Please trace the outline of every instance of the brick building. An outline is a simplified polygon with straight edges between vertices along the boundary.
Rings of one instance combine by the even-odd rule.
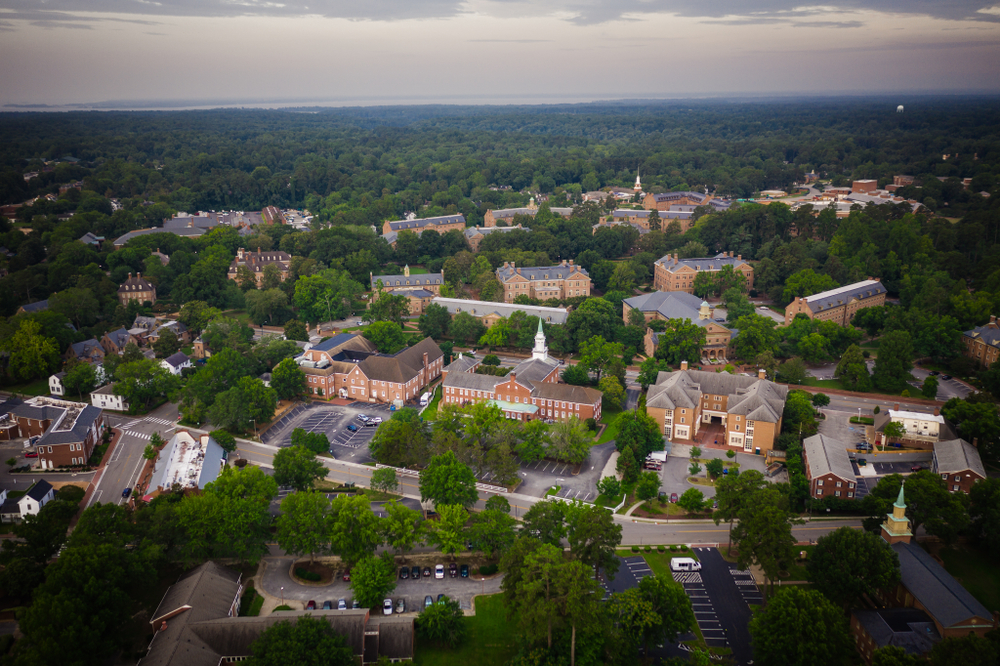
[[[102,410],[86,404],[48,397],[36,397],[26,401],[12,398],[0,405],[0,412],[8,417],[0,423],[0,441],[18,438],[39,438],[33,443],[41,470],[59,467],[86,464],[100,437],[100,431],[104,421]]]
[[[723,252],[714,257],[681,259],[676,254],[663,256],[654,263],[654,289],[665,292],[682,291],[693,294],[694,282],[697,275],[702,272],[715,273],[721,271],[724,266],[730,266],[746,278],[745,290],[753,289],[754,272],[753,267],[739,255],[734,257],[732,252],[727,253]]]
[[[138,346],[139,341],[124,328],[108,332],[102,337],[101,344],[106,354],[122,354],[127,344],[131,342]]]
[[[655,194],[647,194],[643,199],[643,207],[648,210],[652,210],[667,211],[671,210],[676,206],[693,206],[708,205],[713,199],[709,195],[688,191],[680,191]]]
[[[421,288],[417,289],[409,289],[393,291],[393,295],[406,297],[408,301],[409,314],[416,316],[422,314],[426,308],[436,297],[436,293],[426,289]]]
[[[261,251],[259,247],[257,252],[247,251],[243,248],[239,248],[235,257],[228,270],[228,278],[236,281],[240,275],[240,268],[244,267],[250,270],[255,277],[258,289],[262,286],[264,278],[264,269],[268,266],[275,266],[282,282],[288,278],[290,270],[291,256],[283,251]]]
[[[727,351],[735,335],[733,330],[726,327],[721,319],[714,318],[714,310],[708,303],[689,293],[677,291],[678,292],[654,292],[623,300],[623,321],[628,324],[631,312],[636,310],[642,313],[646,321],[679,319],[688,320],[705,329],[706,341],[700,352],[704,360],[726,360]],[[644,340],[646,356],[652,356],[659,342],[659,334],[648,328]]]
[[[822,434],[818,434],[807,438],[803,442],[803,460],[809,485],[809,496],[816,499],[831,497],[842,499],[854,499],[856,490],[856,476],[844,443]]]
[[[152,304],[156,302],[156,287],[147,280],[142,278],[140,273],[133,276],[130,272],[126,281],[118,288],[118,298],[120,303],[125,307],[130,301],[135,301],[141,304],[147,302]]]
[[[949,491],[968,493],[974,484],[986,478],[986,472],[977,448],[960,438],[937,442],[934,447],[932,471],[940,475],[943,480],[947,483]]]
[[[874,428],[875,444],[880,445],[885,441],[884,430],[886,425],[891,421],[903,426],[905,433],[902,437],[891,441],[904,443],[907,447],[916,448],[931,449],[944,437],[949,438],[952,434],[944,419],[940,414],[940,408],[935,407],[932,413],[914,412],[900,409],[897,402],[892,409],[885,410],[874,416]]]
[[[372,292],[377,293],[377,284],[381,281],[383,291],[388,292],[403,290],[423,289],[431,292],[436,295],[440,294],[441,285],[445,283],[443,271],[439,273],[411,274],[408,264],[406,265],[402,275],[383,275],[375,276],[370,272],[370,284]]]
[[[878,279],[871,279],[808,296],[796,298],[785,309],[785,325],[789,325],[799,313],[804,314],[811,319],[831,321],[844,326],[849,325],[854,315],[860,310],[885,304],[886,291]]]
[[[311,348],[297,359],[307,379],[307,387],[317,396],[348,398],[364,402],[403,403],[418,400],[425,387],[441,375],[443,366],[443,352],[431,338],[425,338],[416,344],[392,355],[378,353],[372,343],[360,335],[341,333]]]
[[[98,340],[92,338],[88,340],[71,344],[64,355],[67,360],[74,358],[87,363],[98,364],[102,364],[106,354],[104,349]]]
[[[573,260],[564,261],[560,264],[553,266],[521,268],[516,267],[514,262],[505,262],[503,266],[496,270],[497,277],[504,289],[504,301],[511,304],[517,296],[522,294],[543,301],[551,298],[562,299],[578,296],[589,296],[591,292],[591,281],[586,270],[574,264]]]
[[[852,193],[859,194],[870,194],[874,192],[878,189],[878,184],[877,180],[871,179],[854,180],[851,189]]]
[[[688,369],[686,360],[678,372],[659,372],[656,384],[649,387],[647,395],[647,413],[656,420],[664,436],[672,441],[688,442],[694,440],[702,424],[723,425],[722,443],[740,451],[761,455],[772,449],[781,429],[782,416],[788,388],[765,379],[763,370],[755,377]]]
[[[507,418],[523,421],[538,419],[565,421],[574,416],[583,421],[589,418],[600,419],[602,393],[594,389],[559,383],[560,363],[548,356],[548,349],[540,320],[531,358],[520,363],[505,377],[475,374],[476,360],[460,358],[448,367],[443,383],[443,404],[463,405],[487,402],[500,408]]]
[[[462,214],[452,215],[410,220],[384,221],[381,234],[391,243],[395,241],[395,235],[389,241],[390,234],[396,234],[404,230],[412,231],[418,235],[427,230],[431,229],[441,234],[451,230],[464,231],[467,222]]]
[[[548,324],[565,324],[568,318],[569,310],[565,308],[512,304],[451,298],[437,297],[432,302],[448,309],[449,313],[453,316],[461,312],[467,312],[477,318],[487,327],[491,326],[501,318],[508,318],[515,312],[523,312],[528,316],[534,316]]]
[[[522,215],[533,217],[539,212],[539,208],[534,204],[534,198],[529,203],[528,207],[503,209],[488,210],[484,216],[484,226],[488,227],[505,226],[509,226],[513,223],[515,216]],[[549,207],[549,211],[554,214],[564,218],[569,218],[572,214],[572,208]]]
[[[996,320],[996,316],[992,315],[988,324],[964,332],[962,337],[963,347],[963,355],[975,361],[984,368],[989,368],[997,359],[1000,348],[1000,327]]]
[[[519,225],[513,226],[487,226],[480,227],[472,227],[468,228],[463,232],[466,239],[472,252],[478,252],[481,243],[485,237],[493,233],[509,233],[515,231],[531,231]]]

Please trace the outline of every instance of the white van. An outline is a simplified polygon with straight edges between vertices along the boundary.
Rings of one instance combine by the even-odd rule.
[[[692,558],[686,557],[677,557],[675,558],[671,558],[670,567],[672,572],[686,572],[701,571],[701,564]]]
[[[432,397],[432,393],[426,391],[420,398],[419,404],[423,407],[428,405]]]

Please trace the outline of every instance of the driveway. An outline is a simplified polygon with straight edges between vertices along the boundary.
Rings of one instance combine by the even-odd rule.
[[[946,380],[943,373],[936,375],[939,383],[936,399],[946,401],[954,397],[964,398],[974,391],[970,386],[959,380],[954,378]],[[914,381],[908,383],[913,387],[919,390],[922,386],[926,378],[930,375],[930,371],[916,366],[911,372]]]
[[[760,604],[760,594],[748,572],[735,570],[735,566],[725,561],[716,548],[696,548],[696,553],[702,565],[701,576],[705,591],[714,610],[720,629],[727,640],[736,664],[752,664],[752,650],[748,624],[753,615],[748,602]]]
[[[598,495],[596,487],[602,472],[611,456],[615,451],[615,445],[613,441],[592,447],[587,461],[583,463],[579,474],[572,475],[575,466],[548,460],[530,463],[522,463],[519,473],[523,483],[516,489],[519,494],[541,497],[553,486],[561,486],[558,496],[570,499],[578,499],[584,501],[592,501]]]
[[[427,578],[399,580],[397,567],[396,588],[389,595],[395,603],[401,596],[405,599],[408,612],[417,612],[423,608],[425,596],[430,595],[436,600],[438,594],[443,594],[457,601],[463,609],[471,609],[474,595],[499,593],[502,575],[483,580],[474,570],[469,578],[451,578],[446,574],[444,579]],[[321,608],[323,601],[331,600],[336,608],[337,600],[344,598],[350,608],[354,595],[349,582],[343,582],[339,574],[332,583],[324,586],[305,585],[292,579],[289,574],[290,567],[296,560],[292,558],[265,559],[265,568],[262,577],[262,588],[270,595],[283,600],[294,609],[304,608],[307,601],[314,599]],[[409,567],[419,561],[420,566],[434,566],[434,562],[426,556],[418,558],[411,555],[407,563]],[[444,556],[439,556],[439,562],[448,565]]]
[[[279,447],[289,447],[292,433],[297,427],[307,431],[326,434],[331,444],[330,450],[336,458],[361,464],[372,461],[368,447],[369,442],[376,432],[377,427],[366,427],[356,418],[360,414],[380,417],[387,421],[391,416],[389,405],[378,403],[362,403],[356,402],[346,406],[311,403],[297,407],[284,416],[263,435],[262,442]],[[347,430],[350,423],[358,427],[356,431]]]

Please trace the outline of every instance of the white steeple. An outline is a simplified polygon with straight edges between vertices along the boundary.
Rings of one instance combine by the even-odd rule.
[[[543,330],[541,317],[539,320],[538,330],[535,336],[535,343],[532,352],[532,359],[544,360],[548,360],[548,348]]]
[[[637,175],[635,183],[633,190],[636,192],[641,192],[642,188],[640,178],[639,171],[637,168]]]

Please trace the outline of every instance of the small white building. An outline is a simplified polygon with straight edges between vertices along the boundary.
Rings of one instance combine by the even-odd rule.
[[[183,369],[192,367],[192,363],[189,357],[182,352],[176,352],[176,353],[168,357],[160,362],[161,366],[170,372],[175,375],[181,375]]]
[[[169,491],[176,486],[187,489],[201,489],[218,478],[227,456],[221,446],[208,434],[193,434],[185,430],[177,431],[160,451],[154,465],[152,476],[146,491],[146,497]]]
[[[6,489],[0,492],[0,518],[5,522],[17,522],[26,516],[38,514],[41,508],[54,498],[55,491],[50,483],[42,479],[33,485],[25,494],[18,498],[8,498]]]
[[[119,411],[123,412],[128,410],[129,406],[122,396],[117,395],[113,392],[115,384],[111,383],[101,387],[91,392],[91,397],[92,405],[101,409]]]
[[[65,387],[62,381],[66,374],[65,372],[60,372],[50,376],[49,381],[50,395],[61,397],[65,395]]]

